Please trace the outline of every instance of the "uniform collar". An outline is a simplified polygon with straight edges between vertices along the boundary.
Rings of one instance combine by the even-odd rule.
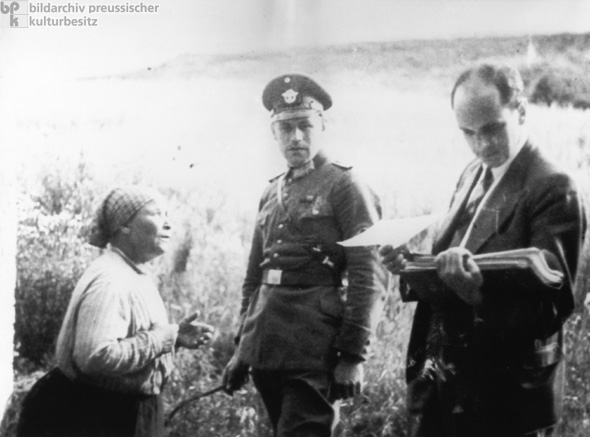
[[[320,151],[316,155],[312,160],[301,166],[296,168],[290,168],[287,174],[287,176],[293,179],[298,179],[302,178],[310,173],[317,168],[322,166],[327,160],[326,156]]]
[[[310,161],[303,165],[295,168],[290,168],[288,172],[288,177],[292,178],[293,179],[299,179],[305,176],[311,172],[315,169],[315,164],[313,160],[310,160]]]

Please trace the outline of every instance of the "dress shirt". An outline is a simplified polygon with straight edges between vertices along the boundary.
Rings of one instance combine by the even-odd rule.
[[[528,139],[525,136],[524,138],[515,149],[511,151],[507,160],[501,165],[497,167],[493,167],[491,169],[494,179],[492,184],[479,204],[469,226],[466,231],[461,241],[460,247],[464,247],[469,237],[473,227],[473,224],[479,213],[489,197],[504,175],[507,171],[516,156]],[[484,177],[487,166],[482,163],[482,171],[479,179],[477,183],[479,184]]]

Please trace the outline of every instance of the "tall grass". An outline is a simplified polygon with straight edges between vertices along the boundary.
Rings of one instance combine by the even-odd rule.
[[[159,77],[79,81],[31,88],[27,96],[8,94],[11,120],[16,127],[10,138],[21,146],[18,241],[19,245],[15,343],[15,396],[0,430],[6,436],[12,435],[21,397],[42,370],[52,365],[54,340],[70,293],[82,270],[99,252],[84,245],[84,226],[95,202],[111,185],[138,182],[155,186],[167,195],[175,234],[170,251],[151,265],[172,319],[177,320],[190,311],[200,310],[202,320],[217,326],[218,334],[204,350],[180,352],[176,358],[176,369],[166,390],[165,400],[168,410],[184,399],[219,385],[222,370],[233,351],[232,335],[236,327],[240,293],[259,196],[268,179],[282,171],[282,161],[270,134],[268,118],[259,100],[263,83],[251,78],[176,76],[170,74]],[[472,157],[454,122],[447,95],[452,85],[449,72],[436,72],[436,64],[419,87],[397,87],[383,68],[373,74],[325,69],[336,105],[328,113],[326,137],[331,155],[351,164],[381,193],[385,218],[404,217],[445,210],[459,172]],[[366,386],[362,396],[342,405],[339,436],[405,436],[404,359],[414,306],[400,303],[393,277],[366,369]],[[233,398],[219,393],[198,401],[176,415],[169,428],[170,436],[264,436],[269,433],[264,409],[250,384]],[[586,199],[590,201],[590,112],[567,108],[530,106],[530,129],[539,146],[579,179]],[[568,375],[562,435],[570,437],[590,434],[590,328],[587,314],[580,305],[566,327]],[[586,246],[578,283],[578,302],[589,288],[590,257]],[[265,77],[292,69],[287,58],[264,72]],[[408,77],[399,80],[404,84],[415,83]]]

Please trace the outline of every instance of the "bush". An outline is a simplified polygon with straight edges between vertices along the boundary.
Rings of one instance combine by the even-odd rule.
[[[20,407],[27,393],[29,392],[33,385],[44,373],[43,371],[36,371],[19,378],[15,383],[13,391],[8,401],[5,413],[0,424],[0,436],[4,436],[7,437],[15,435],[20,413]]]
[[[57,335],[72,292],[79,277],[95,252],[87,245],[81,244],[85,225],[91,213],[94,196],[90,188],[94,185],[82,162],[75,170],[66,175],[67,168],[57,166],[41,175],[39,185],[19,199],[19,214],[17,244],[17,281],[15,293],[15,351],[18,357],[40,364],[52,356]]]
[[[585,71],[580,67],[575,67],[571,65],[559,66],[553,66],[549,64],[545,64],[535,69],[530,88],[530,102],[539,104],[565,106],[572,106],[577,108],[586,109],[590,108],[590,71]]]
[[[245,389],[231,397],[221,392],[216,393],[188,404],[175,415],[170,422],[168,428],[170,437],[180,437],[189,435],[200,436],[219,436],[228,435],[246,437],[270,435],[264,408],[252,385],[248,384]],[[220,385],[220,363],[215,360],[215,344],[208,350],[193,352],[183,350],[177,358],[175,370],[166,390],[165,397],[169,412],[182,401],[198,393],[203,393]]]
[[[240,288],[252,227],[252,219],[234,208],[227,193],[187,191],[169,188],[166,193],[177,228],[170,252],[152,264],[172,319],[177,320],[189,312],[200,309],[202,320],[217,326],[218,332],[208,349],[194,351],[181,351],[176,358],[174,371],[164,393],[167,412],[184,399],[218,386],[223,368],[233,353],[233,334],[240,300]],[[100,184],[92,183],[91,172],[80,165],[70,178],[65,172],[46,173],[40,178],[41,184],[21,197],[18,242],[18,273],[15,335],[17,384],[1,429],[6,436],[13,435],[22,399],[30,386],[43,372],[30,373],[40,367],[45,370],[52,360],[53,346],[69,297],[77,279],[97,252],[84,243],[84,224],[89,219],[94,198]],[[342,437],[363,436],[388,437],[405,435],[406,421],[404,372],[406,347],[414,306],[400,304],[396,282],[392,281],[371,354],[365,367],[367,384],[363,395],[342,405],[337,435]],[[197,401],[178,412],[167,429],[170,437],[187,435],[252,436],[271,435],[262,403],[251,384],[233,398],[219,392]],[[588,370],[588,316],[577,314],[565,325],[568,360],[563,435],[580,437],[587,434],[590,421],[590,374]],[[587,290],[589,259],[587,255],[581,265],[578,290]],[[430,236],[424,233],[414,244],[425,246]],[[393,216],[399,212],[394,207],[387,215]],[[580,165],[585,168],[588,163],[580,160]]]
[[[566,381],[564,405],[564,418],[568,418],[561,425],[562,435],[569,437],[582,437],[590,435],[590,370],[587,365],[590,361],[590,338],[589,317],[584,313],[574,315],[566,324],[565,330],[566,352]]]

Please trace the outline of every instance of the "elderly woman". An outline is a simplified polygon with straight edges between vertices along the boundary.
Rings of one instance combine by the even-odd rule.
[[[163,436],[163,415],[160,394],[170,374],[175,347],[197,348],[210,339],[212,327],[194,322],[196,314],[187,317],[178,324],[169,324],[163,302],[155,285],[141,265],[164,253],[170,237],[170,227],[162,200],[156,191],[141,186],[128,186],[115,189],[108,194],[97,211],[89,243],[95,246],[108,249],[88,267],[75,288],[58,338],[56,354],[57,366],[37,382],[25,399],[17,433],[19,437],[62,436],[80,437],[89,436],[120,437]]]

